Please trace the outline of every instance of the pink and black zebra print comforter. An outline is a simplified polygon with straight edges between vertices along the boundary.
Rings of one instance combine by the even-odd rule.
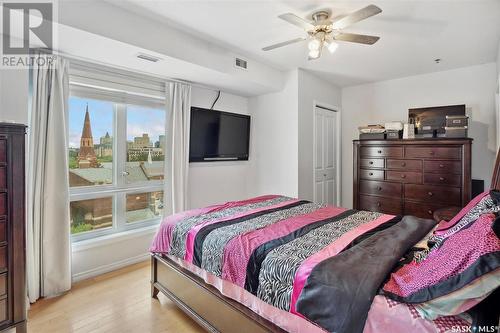
[[[344,310],[330,320],[309,305],[309,301],[326,290],[320,283],[315,284],[315,280],[324,273],[324,267],[331,270],[331,259],[344,254],[355,253],[362,265],[363,258],[368,259],[370,255],[363,255],[363,251],[379,250],[361,246],[367,238],[371,238],[401,225],[401,217],[372,212],[351,210],[319,204],[282,196],[270,195],[246,200],[227,203],[189,211],[168,217],[162,224],[153,242],[151,252],[171,255],[193,264],[216,276],[233,283],[273,306],[305,318],[332,332],[331,321],[359,322],[359,313]],[[391,267],[401,258],[401,254],[410,248],[432,228],[433,223],[426,223],[405,234],[404,228],[398,229],[396,240],[398,249],[392,259],[386,259],[384,269],[389,271],[377,273],[384,279],[390,272]],[[351,296],[364,304],[359,307],[365,319],[379,284],[366,293]],[[352,284],[352,277],[346,276],[342,284]],[[378,247],[384,247],[383,239],[378,242]],[[353,332],[348,324],[341,327]],[[385,251],[386,256],[392,251]],[[352,257],[348,263],[353,264]],[[338,304],[339,309],[345,305]]]

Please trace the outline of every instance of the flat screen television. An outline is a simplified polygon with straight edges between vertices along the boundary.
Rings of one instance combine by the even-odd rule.
[[[190,144],[189,162],[203,162],[239,160],[248,160],[249,156],[250,126],[250,116],[195,107],[191,107]]]
[[[446,116],[464,116],[466,112],[466,105],[451,105],[449,106],[441,106],[409,109],[409,122],[415,124],[416,135],[437,135],[445,133]]]

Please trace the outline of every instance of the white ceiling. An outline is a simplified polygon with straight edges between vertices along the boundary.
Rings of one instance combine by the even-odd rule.
[[[201,1],[137,1],[126,1],[110,0],[114,4],[176,27],[242,54],[284,70],[299,68],[307,69],[340,86],[344,86],[427,73],[495,61],[500,39],[500,0],[429,0],[409,1],[403,0],[381,1],[256,1]],[[380,40],[373,46],[346,43],[342,43],[334,55],[326,54],[318,60],[307,61],[307,46],[305,42],[266,52],[260,50],[264,46],[305,35],[300,29],[277,18],[279,14],[291,12],[307,19],[317,9],[331,9],[335,17],[345,15],[372,3],[383,9],[382,13],[345,29],[346,31],[381,36]],[[433,61],[437,58],[443,59],[439,65]]]

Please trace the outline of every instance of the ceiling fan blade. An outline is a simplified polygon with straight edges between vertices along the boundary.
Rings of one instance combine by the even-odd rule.
[[[299,37],[301,38],[298,38],[275,44],[262,48],[263,51],[267,51],[281,47],[298,42],[303,41],[307,38],[303,37]]]
[[[378,41],[380,37],[374,36],[364,35],[349,33],[340,33],[333,38],[336,40],[348,42],[358,43],[371,45]]]
[[[350,14],[336,21],[332,24],[333,29],[343,29],[355,23],[365,19],[372,16],[376,15],[382,12],[380,8],[374,5],[370,5],[366,7]]]
[[[306,20],[294,14],[290,13],[288,13],[277,16],[281,19],[286,21],[307,31],[314,29],[315,27],[313,24]]]

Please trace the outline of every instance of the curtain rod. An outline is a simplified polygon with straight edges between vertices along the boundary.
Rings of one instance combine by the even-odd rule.
[[[115,69],[128,71],[137,74],[148,76],[168,82],[175,82],[187,84],[204,89],[213,91],[217,93],[220,89],[215,87],[202,84],[186,80],[179,79],[167,77],[166,76],[156,75],[129,68],[105,63],[100,61],[92,60],[58,51],[45,49],[46,48],[39,48],[35,50],[48,54],[50,53],[55,54],[64,58],[90,64],[94,64],[106,67],[115,68]]]

